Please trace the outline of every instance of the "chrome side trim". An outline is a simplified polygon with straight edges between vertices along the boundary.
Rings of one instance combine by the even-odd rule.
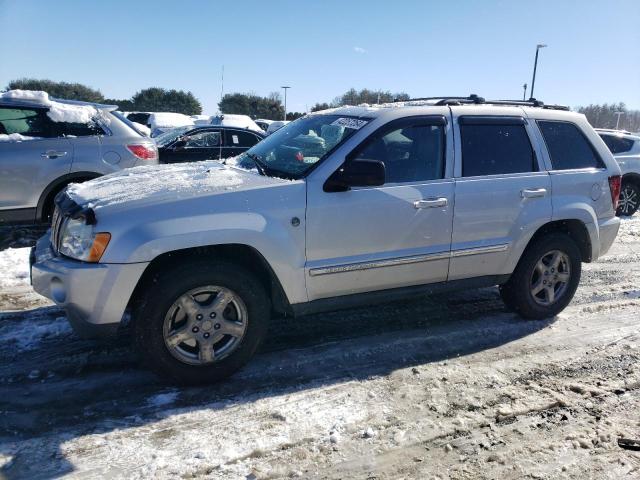
[[[499,245],[490,246],[484,247],[479,247],[467,249],[456,250],[451,252],[451,257],[453,258],[467,256],[482,254],[495,253],[506,251],[508,248],[508,244],[501,244]]]
[[[482,254],[505,252],[509,248],[507,243],[498,245],[457,250],[449,252],[443,252],[381,260],[377,261],[355,263],[324,267],[313,268],[309,270],[309,276],[316,276],[354,271],[364,270],[417,263]]]
[[[450,257],[450,252],[441,252],[439,253],[427,254],[376,261],[355,263],[326,267],[313,268],[309,270],[309,275],[314,276],[370,269],[410,264],[446,259]]]

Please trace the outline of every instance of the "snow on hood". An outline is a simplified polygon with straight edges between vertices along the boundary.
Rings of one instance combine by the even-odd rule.
[[[47,115],[52,121],[57,122],[79,123],[88,124],[93,122],[95,117],[99,116],[100,112],[94,106],[88,105],[79,105],[63,103],[50,99],[48,93],[43,91],[34,91],[15,89],[0,94],[0,99],[14,99],[30,101],[49,108]]]
[[[168,199],[172,200],[236,189],[243,186],[269,182],[278,183],[284,180],[262,176],[226,166],[216,161],[199,162],[164,165],[143,166],[127,169],[80,184],[71,184],[67,190],[68,196],[79,205],[87,206],[96,210],[109,206],[151,199],[158,202]]]

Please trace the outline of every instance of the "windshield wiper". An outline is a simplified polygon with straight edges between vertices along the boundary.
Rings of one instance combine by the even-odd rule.
[[[267,168],[258,155],[251,153],[245,152],[245,155],[254,162],[258,171],[262,176],[266,176],[266,170]]]

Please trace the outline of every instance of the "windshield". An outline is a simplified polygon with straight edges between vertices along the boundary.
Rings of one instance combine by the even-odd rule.
[[[153,139],[158,147],[163,147],[167,145],[190,129],[193,129],[193,126],[184,126],[182,127],[178,127],[170,130],[159,135]]]
[[[325,157],[330,151],[368,123],[369,119],[339,115],[326,115],[322,114],[303,117],[288,124],[266,138],[238,157],[236,163],[243,168],[253,168],[257,162],[262,165],[265,174],[294,179],[299,178],[316,163]]]

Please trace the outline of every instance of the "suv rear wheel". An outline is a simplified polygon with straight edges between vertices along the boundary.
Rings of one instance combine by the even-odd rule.
[[[253,355],[266,334],[270,312],[269,301],[261,282],[250,272],[233,264],[220,262],[209,264],[203,261],[186,263],[158,274],[148,284],[134,315],[134,333],[137,349],[145,363],[158,374],[179,383],[190,384],[210,383],[226,378],[244,365]]]
[[[618,204],[616,215],[621,216],[632,216],[638,209],[640,205],[640,186],[635,183],[627,181],[623,181]]]
[[[568,235],[555,233],[539,239],[527,248],[514,272],[508,282],[500,287],[500,293],[507,307],[528,319],[540,319],[554,316],[564,309],[572,299],[577,288],[581,274],[581,254],[575,242]]]

